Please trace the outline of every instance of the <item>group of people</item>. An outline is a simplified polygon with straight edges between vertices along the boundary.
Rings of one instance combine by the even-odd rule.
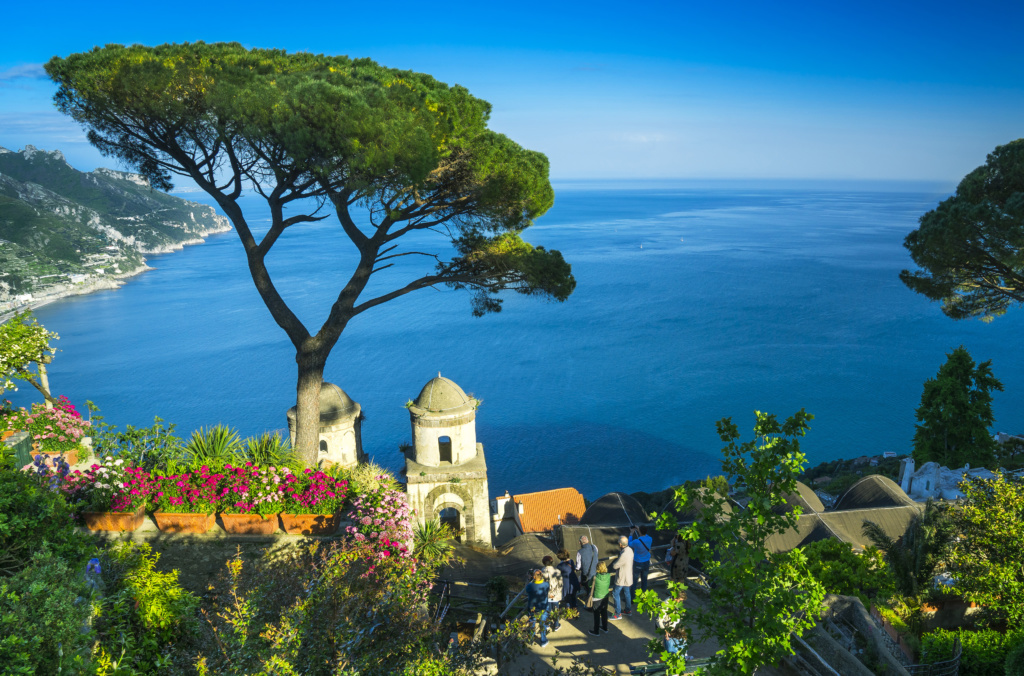
[[[559,565],[553,566],[553,557],[545,556],[542,562],[544,567],[533,571],[532,581],[527,586],[527,610],[531,618],[531,626],[535,626],[538,613],[541,627],[540,646],[547,646],[547,622],[551,612],[560,607],[578,609],[580,593],[585,593],[594,614],[594,628],[588,632],[595,637],[608,630],[608,617],[609,598],[614,602],[614,613],[610,619],[614,622],[632,614],[632,600],[638,589],[647,591],[651,557],[652,538],[644,526],[630,528],[630,534],[619,538],[619,554],[611,565],[600,560],[598,548],[585,535],[580,537],[580,547],[573,562],[566,550],[558,551]],[[557,631],[561,626],[557,621],[550,631]]]

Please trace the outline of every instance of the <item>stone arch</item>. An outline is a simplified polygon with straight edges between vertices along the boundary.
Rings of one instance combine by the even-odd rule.
[[[472,498],[468,490],[459,484],[445,483],[437,486],[428,493],[424,502],[425,520],[431,521],[438,517],[442,508],[453,507],[459,510],[463,518],[463,528],[467,534],[473,533],[477,516],[474,512]],[[463,507],[451,501],[437,502],[445,494],[453,494],[459,497],[463,502]],[[482,515],[484,518],[488,515]]]

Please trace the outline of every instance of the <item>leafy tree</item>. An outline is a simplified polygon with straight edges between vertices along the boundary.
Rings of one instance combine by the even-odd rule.
[[[55,400],[49,392],[44,363],[48,362],[57,349],[50,346],[50,341],[59,339],[58,334],[46,330],[28,310],[16,315],[0,325],[0,392],[15,388],[14,378],[28,382],[42,394],[49,407]],[[31,369],[33,364],[37,365],[35,374]]]
[[[424,74],[385,68],[370,60],[244,48],[236,43],[194,43],[153,47],[112,45],[49,61],[46,70],[59,87],[55,105],[87,128],[90,141],[103,152],[142,172],[156,188],[169,189],[172,175],[187,177],[212,196],[230,219],[246,253],[249,270],[265,305],[295,347],[298,371],[296,450],[309,465],[316,461],[319,393],[326,359],[350,321],[360,313],[416,290],[442,285],[472,291],[472,311],[477,315],[500,310],[499,292],[508,290],[565,301],[576,284],[561,253],[529,245],[519,235],[553,204],[547,159],[486,128],[491,106],[459,86],[448,86]],[[280,294],[266,265],[269,251],[288,228],[328,218],[331,214],[359,257],[321,327],[313,334],[297,317]],[[262,198],[271,225],[262,236],[253,230],[239,200],[249,189]],[[417,259],[434,266],[416,266]]]
[[[1019,479],[1009,479],[999,473],[991,480],[974,478],[959,485],[965,497],[952,511],[953,524],[957,537],[951,541],[948,551],[948,569],[956,581],[954,589],[966,599],[989,609],[996,619],[1005,620],[1012,627],[1024,629],[1024,483]]]
[[[994,452],[997,445],[988,429],[994,422],[991,390],[1003,391],[1003,385],[992,373],[991,360],[976,365],[965,348],[961,346],[947,355],[947,362],[940,367],[936,377],[925,382],[920,405],[916,412],[917,425],[914,440],[913,457],[918,466],[931,460],[948,467],[960,467],[967,463],[977,466],[991,465],[995,459]]]
[[[1019,139],[995,149],[987,158],[986,164],[973,170],[959,184],[955,194],[921,217],[919,228],[908,235],[903,243],[921,270],[901,272],[900,279],[911,289],[943,304],[943,313],[954,319],[976,317],[989,321],[1009,308],[1024,302],[1024,256],[1021,251],[1024,241],[1024,139]]]
[[[904,535],[895,540],[889,537],[879,525],[871,521],[865,521],[862,530],[871,542],[883,553],[898,592],[906,597],[918,598],[926,590],[942,561],[946,544],[951,538],[951,526],[947,517],[948,509],[929,500],[922,516],[913,518]]]
[[[800,510],[773,512],[773,508],[785,505],[785,496],[793,493],[806,458],[799,448],[799,437],[805,435],[811,415],[802,410],[780,424],[774,415],[757,412],[753,440],[739,443],[739,430],[728,417],[716,423],[719,436],[727,444],[723,451],[722,473],[734,484],[741,479],[750,498],[747,508],[726,513],[727,498],[714,492],[686,486],[676,489],[675,506],[681,513],[696,500],[703,504],[700,519],[680,530],[671,513],[658,516],[658,528],[676,530],[695,543],[691,555],[701,561],[711,587],[706,605],[684,611],[673,601],[660,601],[655,591],[640,592],[640,610],[683,620],[690,636],[698,642],[714,636],[722,647],[702,674],[749,674],[792,653],[791,638],[816,625],[825,591],[811,572],[806,554],[800,549],[775,554],[766,549],[767,538],[796,526]],[[660,657],[667,663],[669,673],[683,673],[683,657],[665,652]],[[668,583],[673,596],[683,585]]]

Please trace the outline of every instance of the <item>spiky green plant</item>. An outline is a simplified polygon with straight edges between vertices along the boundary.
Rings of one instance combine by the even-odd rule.
[[[437,518],[416,525],[413,532],[414,548],[414,555],[425,564],[437,567],[444,566],[452,560],[454,545],[452,541],[455,535],[451,528],[448,524],[442,524]]]
[[[193,432],[185,447],[186,455],[193,464],[220,464],[236,462],[241,458],[243,448],[242,443],[237,432],[231,428],[221,424],[208,428],[201,428]]]
[[[265,432],[257,437],[249,437],[244,442],[241,454],[244,459],[258,466],[274,466],[295,464],[290,443],[284,440],[278,431],[274,433]]]
[[[381,486],[396,488],[398,483],[390,472],[371,460],[360,464],[352,468],[350,481],[353,483],[357,490],[361,492],[377,490]]]

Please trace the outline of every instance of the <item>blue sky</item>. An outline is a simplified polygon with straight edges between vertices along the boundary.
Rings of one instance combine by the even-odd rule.
[[[109,43],[237,41],[245,45],[371,57],[384,65],[428,72],[446,82],[462,84],[494,105],[491,127],[550,157],[553,178],[763,178],[935,180],[953,184],[997,146],[1024,135],[1024,2],[834,2],[514,3],[227,2],[211,5],[123,2],[21,2],[3,9],[5,29],[0,49],[0,146],[17,149],[28,143],[47,149],[61,148],[75,166],[85,169],[112,164],[89,147],[82,131],[51,108],[53,89],[40,67],[47,59]]]

